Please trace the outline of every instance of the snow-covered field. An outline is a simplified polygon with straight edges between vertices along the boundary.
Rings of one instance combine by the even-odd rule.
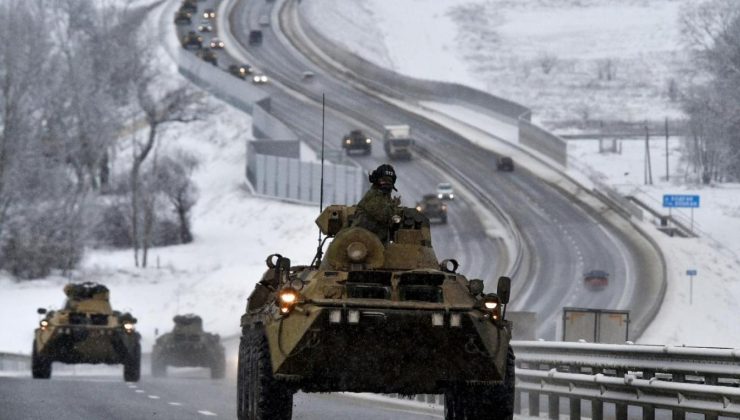
[[[535,120],[550,126],[564,120],[582,120],[617,119],[634,122],[680,116],[677,104],[669,96],[669,87],[673,80],[680,89],[685,60],[680,43],[679,13],[691,0],[435,0],[369,0],[349,2],[341,0],[314,0],[303,5],[318,29],[362,56],[413,77],[459,82],[532,107]]]
[[[313,0],[333,18],[317,17],[317,26],[328,25],[328,31],[344,30],[342,39],[365,56],[409,75],[466,83],[518,101],[533,108],[541,120],[572,117],[573,103],[603,104],[602,112],[626,118],[645,119],[644,113],[661,117],[672,112],[670,104],[657,93],[664,81],[669,63],[659,65],[648,60],[677,51],[676,27],[668,24],[687,0],[578,0],[586,8],[575,8],[576,1],[496,0],[463,4],[452,0],[429,1],[413,0],[348,2],[341,0]],[[222,104],[221,113],[201,123],[169,127],[162,140],[160,154],[173,146],[195,153],[202,162],[194,176],[201,195],[193,213],[194,244],[152,249],[149,269],[134,268],[132,251],[90,250],[81,268],[71,279],[101,281],[111,288],[112,302],[116,309],[129,309],[139,318],[145,351],[151,346],[154,329],[167,330],[175,313],[195,312],[202,315],[207,329],[226,335],[236,333],[247,295],[264,270],[264,259],[269,253],[280,252],[298,262],[309,262],[316,247],[315,208],[250,197],[244,185],[245,146],[251,121],[248,116]],[[571,168],[616,186],[624,192],[639,190],[657,199],[663,193],[700,193],[703,207],[694,213],[698,225],[716,239],[678,239],[656,234],[671,264],[671,280],[663,309],[643,342],[740,347],[740,324],[735,322],[740,295],[740,263],[732,253],[740,254],[740,241],[735,234],[740,227],[739,186],[687,187],[679,182],[688,168],[677,159],[680,142],[670,143],[672,181],[663,181],[662,143],[655,142],[653,154],[654,186],[642,187],[642,142],[623,142],[621,154],[600,154],[594,141],[571,142],[570,157],[579,162]],[[0,351],[28,352],[37,321],[36,306],[58,307],[67,278],[57,277],[19,284],[0,273],[0,319],[13,320],[0,334]],[[618,81],[584,88],[582,84],[596,76],[589,67],[599,59],[612,57],[632,63],[618,66]],[[563,67],[553,69],[549,75],[542,74],[536,61],[539,51],[555,53]],[[634,88],[626,69],[634,67],[653,70]],[[608,14],[618,12],[635,18],[624,30]],[[688,267],[700,271],[693,284],[693,303],[689,305]],[[504,52],[516,50],[511,67],[497,64]],[[533,26],[526,34],[518,25],[524,21]],[[477,13],[461,13],[466,6]],[[181,78],[170,64],[173,78]],[[497,44],[483,43],[490,36]],[[530,63],[527,78],[523,65]],[[648,27],[651,33],[637,34]]]

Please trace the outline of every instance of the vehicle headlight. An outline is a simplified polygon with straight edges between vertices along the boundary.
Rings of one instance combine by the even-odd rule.
[[[367,144],[369,144],[373,141],[372,140],[371,138],[367,138],[366,141]]]
[[[501,319],[501,305],[499,297],[495,293],[491,293],[484,296],[482,303],[482,308],[484,311],[489,313],[491,318],[495,320]]]
[[[39,324],[40,324],[41,331],[42,330],[46,330],[49,324],[50,323],[46,320],[41,320]]]
[[[354,262],[360,262],[364,260],[367,256],[368,251],[366,246],[360,242],[351,242],[347,247],[347,255],[350,260]]]
[[[442,199],[443,198],[443,194],[439,193],[438,196],[439,199]]]
[[[352,143],[351,142],[351,140],[349,139],[345,139],[345,143],[348,144]]]
[[[124,329],[126,333],[130,334],[134,332],[135,331],[135,327],[133,323],[129,322],[125,322],[124,324],[123,322],[123,329]]]
[[[298,291],[290,287],[281,290],[278,295],[279,306],[281,314],[288,314],[295,306],[299,301],[300,297]]]
[[[450,199],[453,199],[454,198],[454,194],[452,193],[450,193],[449,196]]]
[[[420,212],[422,211],[422,207],[420,206],[416,206],[416,210]]]

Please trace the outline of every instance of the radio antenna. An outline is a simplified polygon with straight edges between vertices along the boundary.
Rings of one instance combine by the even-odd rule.
[[[324,183],[324,157],[325,121],[325,94],[322,93],[322,120],[321,143],[321,171],[320,194],[320,215],[323,211]],[[323,252],[323,244],[322,239],[321,230],[319,227],[318,244],[316,254],[312,263],[313,266],[318,267],[322,258]]]

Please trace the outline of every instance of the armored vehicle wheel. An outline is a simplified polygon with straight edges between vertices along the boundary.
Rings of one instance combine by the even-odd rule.
[[[151,375],[154,377],[165,377],[167,374],[167,364],[158,357],[156,358],[153,357],[151,363]]]
[[[138,382],[140,378],[141,352],[141,348],[139,343],[136,344],[132,353],[128,355],[124,361],[123,377],[126,382]]]
[[[503,382],[492,387],[474,386],[459,386],[445,392],[445,420],[457,420],[480,419],[484,418],[496,420],[508,420],[513,418],[515,382],[515,370],[513,349],[509,345],[507,356],[507,361],[505,377]]]
[[[38,379],[48,379],[51,377],[52,365],[52,361],[38,354],[37,349],[36,343],[35,339],[33,343],[32,358],[32,377]]]
[[[261,329],[244,331],[240,342],[238,375],[237,384],[237,412],[239,420],[290,420],[292,415],[293,392],[284,384],[273,378],[270,354],[266,337]]]
[[[225,356],[221,355],[221,356],[215,359],[212,363],[210,369],[210,374],[212,379],[222,379],[225,374]]]

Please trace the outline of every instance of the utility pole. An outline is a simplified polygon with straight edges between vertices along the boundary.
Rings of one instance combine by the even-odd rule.
[[[665,148],[666,170],[666,181],[670,181],[669,168],[669,132],[668,117],[666,117],[665,120]]]
[[[645,141],[645,158],[644,177],[644,181],[645,185],[652,185],[653,183],[651,165],[650,147],[649,146],[650,138],[650,134],[648,125],[646,120],[645,125],[645,130],[646,134]]]

